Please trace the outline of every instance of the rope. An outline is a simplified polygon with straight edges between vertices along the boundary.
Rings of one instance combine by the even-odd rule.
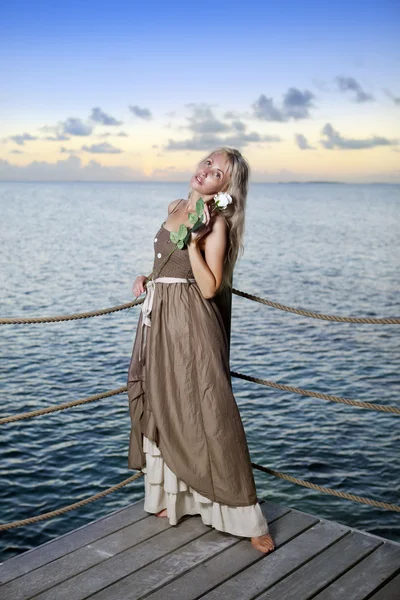
[[[62,508],[58,509],[29,518],[4,524],[0,524],[0,530],[6,530],[26,525],[57,516],[80,507],[84,505],[99,499],[119,489],[143,475],[143,472],[139,472],[134,475],[111,487],[103,491],[88,498]]]
[[[400,506],[343,492],[319,485],[300,479],[294,477],[255,463],[251,463],[252,467],[277,477],[308,488],[324,493],[376,507],[394,511],[400,512]],[[99,499],[119,489],[143,475],[143,472],[139,472],[114,486],[83,500],[59,509],[33,517],[0,525],[0,530],[6,530],[26,525],[57,516]]]
[[[339,322],[361,323],[376,324],[400,324],[400,318],[378,318],[356,317],[345,317],[328,315],[291,307],[255,296],[233,288],[232,292],[240,296],[272,307],[281,310],[304,316],[310,317],[318,319]]]
[[[400,415],[400,408],[392,406],[383,405],[367,402],[353,400],[333,395],[330,395],[303,389],[257,378],[247,375],[231,371],[231,375],[239,378],[285,391],[293,392],[298,394],[336,402],[367,409],[385,412]]]
[[[69,315],[61,316],[29,318],[24,319],[22,318],[0,318],[0,325],[15,324],[32,324],[63,321],[74,320],[93,317],[128,309],[144,302],[144,297],[142,299],[113,307],[90,312],[76,313]]]
[[[52,407],[36,410],[29,412],[22,413],[8,417],[0,418],[0,424],[11,422],[34,417],[62,410],[108,397],[120,394],[127,391],[127,385],[107,392],[90,396],[80,400],[73,401]]]
[[[229,371],[232,376],[274,388],[310,397],[314,397],[361,408],[400,415],[400,410],[398,407],[382,405],[373,403],[353,400],[332,395],[325,394],[282,384],[267,380],[261,379],[233,371]],[[109,397],[127,392],[127,385],[107,392],[90,396],[89,397],[55,406],[23,413],[7,417],[0,418],[0,425],[7,423],[34,417],[63,410],[80,405]]]
[[[251,463],[253,467],[259,470],[299,485],[338,497],[381,508],[398,512],[400,512],[400,505],[392,504],[363,497],[357,495],[351,494],[315,484],[274,470],[254,463]]]
[[[233,288],[232,293],[277,309],[296,314],[313,318],[337,322],[363,323],[374,324],[400,324],[400,318],[390,318],[344,317],[323,314],[296,308],[277,303]],[[0,318],[0,325],[15,324],[32,324],[73,320],[103,315],[127,309],[142,303],[144,298],[128,303],[109,308],[91,312],[79,313],[63,316],[28,318]]]

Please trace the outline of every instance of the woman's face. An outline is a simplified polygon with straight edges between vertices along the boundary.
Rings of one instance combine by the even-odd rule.
[[[227,188],[230,176],[229,170],[230,166],[228,158],[224,152],[213,154],[208,158],[200,163],[191,179],[190,184],[192,188],[197,191],[203,196],[213,196],[219,192]]]

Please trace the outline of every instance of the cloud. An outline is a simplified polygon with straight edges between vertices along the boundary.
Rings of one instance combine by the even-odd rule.
[[[190,107],[191,113],[187,118],[188,123],[184,128],[188,129],[193,133],[192,137],[182,140],[169,139],[167,144],[164,149],[168,151],[186,150],[199,151],[208,150],[213,147],[226,146],[241,148],[253,142],[276,142],[281,141],[280,136],[262,135],[257,132],[246,132],[247,125],[243,121],[236,119],[230,123],[225,122],[215,116],[210,106],[204,103],[196,104],[192,103],[185,106]]]
[[[284,96],[283,105],[283,112],[287,119],[292,118],[295,120],[309,118],[309,111],[313,106],[312,101],[315,97],[313,93],[307,90],[302,92],[296,88],[289,88],[289,89]]]
[[[62,133],[57,133],[56,135],[52,136],[46,136],[43,138],[41,139],[44,139],[48,141],[67,141],[71,138],[69,136]]]
[[[84,123],[81,119],[70,117],[65,122],[61,122],[60,124],[63,133],[75,136],[88,136],[92,133],[93,129],[91,125]]]
[[[122,150],[114,147],[110,144],[107,142],[102,142],[104,143],[97,144],[93,144],[90,146],[82,146],[82,150],[83,150],[90,153],[111,154],[118,154],[123,152]]]
[[[23,145],[24,145],[26,141],[31,141],[36,140],[39,138],[37,137],[27,133],[22,133],[24,134],[13,135],[15,136],[9,136],[8,140],[9,139],[13,141],[17,144],[22,146]]]
[[[63,146],[62,146],[59,148],[59,152],[62,154],[68,154],[73,155],[79,152],[79,149],[69,149]]]
[[[368,139],[357,139],[345,138],[339,134],[339,132],[334,129],[330,123],[327,123],[321,131],[321,134],[326,136],[326,140],[320,140],[321,145],[328,149],[340,148],[345,150],[350,149],[362,149],[371,148],[379,146],[389,146],[397,144],[396,140],[389,140],[386,138],[375,136]]]
[[[396,105],[400,105],[400,97],[397,96],[397,97],[389,90],[385,89],[384,91],[388,97],[390,97]]]
[[[98,138],[117,137],[129,137],[128,133],[122,132],[115,133],[111,132],[105,132],[97,135]]]
[[[228,119],[239,119],[240,117],[239,113],[238,113],[231,111],[227,111],[223,116],[223,118]]]
[[[360,85],[354,78],[350,77],[337,76],[335,79],[341,92],[345,92],[349,91],[355,93],[355,102],[360,103],[368,101],[373,101],[374,97],[364,91]]]
[[[252,106],[254,112],[254,116],[260,120],[275,121],[283,122],[285,119],[283,113],[279,108],[275,107],[273,103],[273,99],[267,97],[262,93],[259,98]]]
[[[71,156],[53,163],[49,163],[44,161],[34,161],[25,166],[21,166],[13,165],[6,160],[0,159],[0,180],[29,181],[74,181],[78,180],[87,181],[142,181],[147,179],[142,171],[125,166],[103,166],[95,160],[91,160],[87,165],[83,166],[81,159],[75,156]]]
[[[298,146],[301,150],[308,150],[315,149],[315,147],[310,146],[308,142],[306,137],[302,134],[296,134],[295,136],[295,140]]]
[[[229,125],[218,119],[214,115],[210,107],[204,103],[195,104],[193,103],[185,105],[192,109],[192,115],[188,117],[189,125],[189,129],[196,134],[209,134],[226,132],[231,129]]]
[[[193,138],[179,141],[169,139],[165,150],[184,150],[205,151],[209,150],[213,147],[226,146],[231,147],[235,147],[239,149],[251,143],[264,141],[273,142],[282,141],[278,136],[262,136],[256,132],[251,132],[247,134],[245,133],[223,137],[219,137],[212,134],[208,135],[194,136]]]
[[[152,119],[152,115],[150,110],[146,108],[141,108],[137,106],[129,106],[129,110],[131,111],[133,115],[145,120],[149,120]]]
[[[115,119],[115,118],[108,115],[98,107],[92,108],[92,112],[90,118],[91,120],[107,126],[119,126],[124,123]]]
[[[303,92],[296,88],[291,87],[284,95],[281,108],[275,105],[273,99],[261,94],[258,99],[253,103],[252,107],[254,116],[261,120],[281,122],[285,122],[291,119],[296,120],[310,118],[310,110],[313,106],[312,102],[315,97],[313,93],[307,90]]]

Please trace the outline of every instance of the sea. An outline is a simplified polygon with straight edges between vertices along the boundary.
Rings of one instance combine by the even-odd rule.
[[[154,237],[166,217],[169,202],[187,196],[187,183],[27,182],[0,182],[0,317],[31,317],[63,315],[107,308],[133,301],[133,279],[152,270]],[[233,288],[285,305],[338,316],[400,317],[400,185],[322,183],[252,184],[247,199],[244,251],[236,264]],[[232,377],[232,385],[247,437],[252,462],[329,488],[399,505],[399,416],[290,393]],[[267,306],[233,294],[230,370],[283,384],[357,400],[399,407],[400,326],[332,322],[300,316]],[[3,425],[1,431],[0,491],[2,524],[24,519],[70,505],[111,487],[134,474],[127,466],[130,420],[126,393],[73,408]],[[141,305],[119,312],[87,319],[39,324],[0,325],[0,355],[1,417],[53,406],[111,390],[125,385]],[[399,513],[321,493],[254,470],[258,497],[400,542]],[[105,497],[57,517],[3,531],[0,540],[0,561],[11,558],[134,502],[145,496],[143,477]]]

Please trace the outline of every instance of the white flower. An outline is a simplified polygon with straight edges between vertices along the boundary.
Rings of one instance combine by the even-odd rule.
[[[222,209],[226,209],[227,205],[233,202],[232,198],[228,193],[224,192],[220,192],[214,196],[215,204],[216,207]]]

